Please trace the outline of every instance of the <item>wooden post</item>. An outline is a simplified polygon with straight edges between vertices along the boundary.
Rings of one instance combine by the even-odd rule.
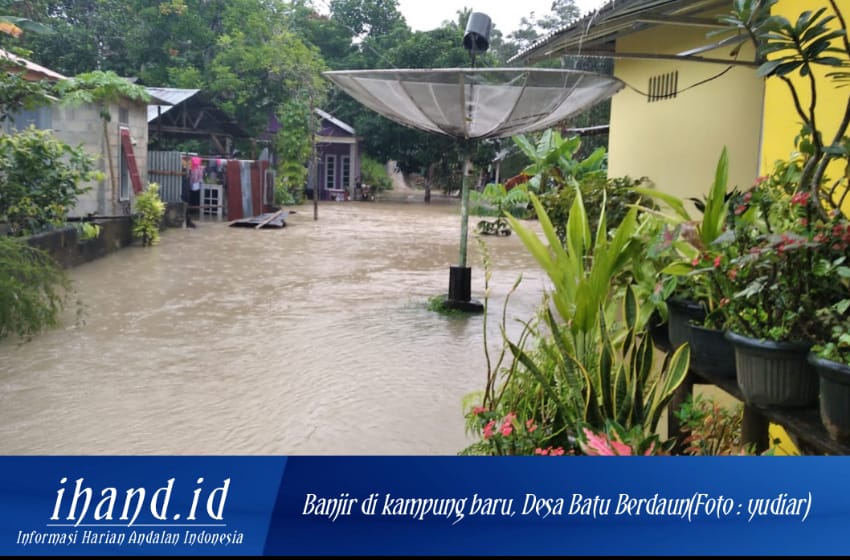
[[[676,414],[684,402],[692,395],[695,382],[695,375],[689,370],[683,382],[676,390],[668,405],[667,413],[668,425],[668,438],[676,437],[677,439],[672,451],[675,454],[681,454],[685,448],[683,441],[681,426]]]
[[[745,404],[743,409],[742,430],[742,443],[746,446],[754,443],[756,453],[761,453],[768,449],[769,445],[769,421],[759,410],[749,405]]]

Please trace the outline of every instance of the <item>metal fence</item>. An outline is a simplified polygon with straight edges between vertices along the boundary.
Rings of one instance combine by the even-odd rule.
[[[160,197],[165,202],[177,202],[181,201],[182,191],[182,182],[183,170],[182,166],[181,153],[176,151],[148,151],[148,182],[157,182],[160,186]]]

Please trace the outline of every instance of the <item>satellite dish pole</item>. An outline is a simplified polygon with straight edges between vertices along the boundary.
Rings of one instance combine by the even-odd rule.
[[[467,142],[466,147],[468,152],[464,158],[461,192],[461,230],[459,264],[455,267],[450,267],[450,278],[448,298],[445,303],[449,307],[461,309],[468,311],[480,311],[484,309],[480,303],[471,299],[471,268],[467,266],[468,225],[471,159],[470,153],[471,149]],[[478,52],[485,52],[489,47],[489,37],[491,29],[491,22],[490,17],[482,13],[474,12],[469,17],[463,41],[464,48],[470,51],[471,67],[475,68],[476,56]],[[475,84],[470,83],[469,103],[464,109],[464,117],[468,123],[472,122],[472,113],[474,109],[472,102],[473,96],[471,90]]]

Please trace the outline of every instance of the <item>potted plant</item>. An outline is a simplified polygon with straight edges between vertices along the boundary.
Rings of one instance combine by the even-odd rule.
[[[843,442],[850,442],[850,321],[845,320],[833,326],[829,340],[816,344],[808,355],[808,359],[818,375],[819,381],[820,411],[821,421],[832,439]],[[846,299],[836,304],[835,311],[846,312],[850,299]]]
[[[846,297],[846,286],[840,279],[847,273],[844,263],[850,238],[850,223],[838,212],[832,212],[824,220],[808,191],[797,191],[795,182],[786,180],[797,175],[788,171],[800,168],[793,162],[783,162],[770,177],[765,178],[752,190],[749,199],[736,210],[735,241],[739,255],[725,264],[728,329],[726,335],[735,348],[738,383],[745,399],[753,404],[801,407],[813,404],[818,397],[818,379],[808,360],[808,353],[814,343],[827,338],[823,313],[835,313],[832,306]]]
[[[671,263],[661,270],[663,290],[666,296],[665,303],[668,316],[668,331],[670,341],[674,347],[693,342],[691,337],[693,325],[703,325],[709,316],[716,315],[713,311],[715,298],[711,298],[713,284],[706,279],[706,274],[711,268],[706,269],[703,264],[726,230],[732,193],[727,193],[728,171],[728,154],[724,147],[718,160],[714,180],[703,201],[695,200],[695,205],[703,216],[698,220],[692,218],[683,201],[675,196],[646,189],[637,189],[640,193],[654,197],[662,201],[672,210],[673,214],[658,214],[672,229],[663,231],[663,243],[669,245],[675,255]],[[702,360],[696,355],[691,364],[695,366]]]

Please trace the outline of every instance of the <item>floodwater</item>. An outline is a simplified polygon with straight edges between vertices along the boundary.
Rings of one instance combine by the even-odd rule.
[[[454,455],[472,441],[464,432],[461,398],[484,387],[487,368],[484,349],[484,316],[447,317],[427,309],[428,298],[447,291],[450,266],[457,264],[460,220],[456,203],[380,202],[321,203],[317,222],[311,205],[297,207],[284,229],[233,228],[215,218],[204,218],[195,229],[168,229],[155,248],[130,247],[69,271],[85,310],[85,323],[76,323],[70,311],[61,327],[42,334],[24,345],[8,340],[0,342],[0,454],[221,454]],[[493,262],[487,328],[491,356],[495,359],[502,346],[498,326],[505,296],[521,273],[524,279],[509,301],[507,326],[514,341],[522,328],[517,321],[530,319],[541,300],[546,280],[516,235],[484,238]],[[473,298],[484,300],[484,275],[481,250],[470,235],[469,263],[473,270]]]

